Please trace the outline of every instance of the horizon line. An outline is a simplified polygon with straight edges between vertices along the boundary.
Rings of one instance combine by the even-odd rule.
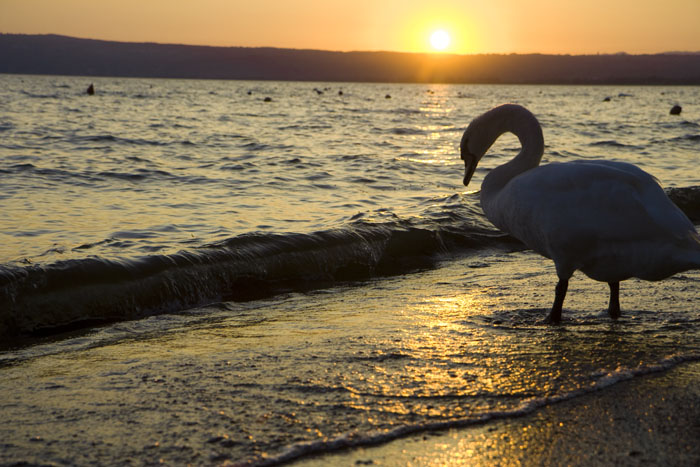
[[[56,33],[12,33],[0,32],[0,35],[31,36],[53,36],[79,40],[86,40],[102,42],[109,42],[127,44],[149,44],[165,46],[200,47],[224,49],[270,49],[335,53],[381,53],[436,56],[458,56],[462,57],[471,56],[496,55],[505,56],[521,55],[570,56],[638,56],[661,55],[700,55],[700,50],[694,51],[675,51],[632,53],[621,51],[616,52],[576,53],[565,52],[555,53],[531,52],[491,52],[469,53],[441,52],[415,52],[384,50],[338,50],[311,48],[283,47],[279,46],[252,46],[230,45],[216,45],[145,41],[137,41],[117,40],[75,36]]]

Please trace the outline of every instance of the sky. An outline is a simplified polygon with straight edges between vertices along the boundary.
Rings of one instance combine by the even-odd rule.
[[[271,47],[344,51],[440,52],[431,44],[430,37],[436,30],[444,30],[450,41],[441,52],[461,54],[488,53],[545,53],[549,54],[654,53],[673,51],[700,51],[700,0],[313,0],[0,0],[0,33],[42,34],[51,33],[86,38],[135,42],[149,42],[220,46]]]

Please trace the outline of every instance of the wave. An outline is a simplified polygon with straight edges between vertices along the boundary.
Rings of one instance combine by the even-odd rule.
[[[660,144],[663,145],[671,144],[676,145],[686,143],[690,143],[691,147],[696,145],[694,144],[700,142],[700,134],[694,133],[690,133],[684,135],[676,136],[669,138],[660,138],[652,139],[649,143],[656,145]]]
[[[169,255],[155,255],[132,259],[109,259],[96,257],[61,261],[46,265],[0,266],[0,337],[17,341],[25,337],[57,333],[103,322],[134,319],[161,313],[175,312],[216,301],[239,301],[261,298],[283,292],[304,291],[341,282],[363,280],[374,276],[400,273],[434,266],[438,253],[465,248],[479,248],[492,244],[512,245],[503,235],[483,221],[472,222],[472,209],[464,208],[462,214],[448,216],[436,213],[431,220],[423,218],[374,222],[359,219],[342,228],[305,234],[249,233],[213,244]]]
[[[440,207],[413,218],[401,219],[391,215],[376,222],[357,217],[341,228],[308,233],[275,234],[265,233],[248,233],[220,242],[168,255],[154,255],[133,259],[111,259],[95,257],[62,261],[46,265],[0,266],[0,340],[17,343],[28,337],[53,334],[101,323],[135,319],[157,314],[174,312],[221,301],[242,301],[262,298],[281,293],[306,291],[340,282],[350,282],[434,267],[444,255],[495,248],[512,251],[525,248],[521,243],[497,230],[486,219],[475,201],[453,194]],[[700,221],[700,186],[667,190],[669,195],[695,222]]]
[[[91,171],[77,172],[60,169],[38,167],[31,163],[21,163],[12,165],[0,170],[0,173],[9,174],[30,174],[48,180],[76,185],[93,185],[108,180],[119,180],[131,182],[156,181],[173,181],[177,183],[199,185],[221,183],[221,179],[211,178],[203,176],[192,176],[188,175],[182,176],[163,170],[158,169],[136,168],[130,172],[110,171],[95,172]],[[133,157],[126,157],[126,159],[138,162],[148,162],[145,158]]]
[[[20,93],[30,98],[47,99],[54,99],[62,97],[57,93],[46,94],[36,93],[28,92],[30,91],[21,90]]]
[[[77,145],[80,150],[82,143],[109,143],[140,146],[162,146],[183,145],[187,146],[196,144],[188,140],[166,141],[151,140],[139,138],[128,138],[120,137],[109,134],[98,134],[100,135],[80,136],[74,136],[69,140]]]
[[[680,121],[668,122],[662,122],[658,123],[659,127],[667,129],[674,129],[680,126],[681,127],[696,128],[700,128],[700,124],[696,122],[685,120]]]
[[[93,173],[79,173],[61,169],[45,168],[38,167],[31,163],[26,163],[16,164],[6,167],[4,173],[13,175],[20,174],[31,174],[46,180],[65,181],[70,180],[73,185],[90,185],[100,180]]]
[[[415,128],[396,127],[388,130],[389,133],[396,135],[423,135],[429,132],[423,129]]]
[[[636,145],[631,145],[619,142],[615,140],[604,140],[602,141],[598,141],[588,144],[591,146],[600,146],[609,147],[622,148],[638,150],[643,150],[644,148],[640,146]]]
[[[694,142],[700,142],[700,134],[685,134],[687,135],[680,136],[673,138],[670,139],[669,142],[683,142],[687,141]]]
[[[590,385],[573,391],[548,397],[531,398],[512,410],[495,411],[476,417],[468,417],[445,421],[418,423],[414,425],[402,425],[390,430],[367,433],[352,432],[335,438],[294,444],[278,454],[269,456],[265,455],[235,464],[242,466],[271,466],[284,464],[303,458],[322,455],[346,449],[375,446],[422,433],[468,427],[496,420],[521,417],[528,415],[541,408],[578,398],[587,394],[594,393],[619,383],[652,374],[670,370],[684,363],[700,361],[700,354],[679,355],[667,356],[656,363],[630,368],[618,368],[612,371],[605,371],[592,375],[595,379]]]

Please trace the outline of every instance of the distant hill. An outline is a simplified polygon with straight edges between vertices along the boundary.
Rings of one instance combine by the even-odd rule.
[[[677,53],[646,55],[547,55],[537,54],[441,55],[386,52],[339,52],[268,48],[219,47],[117,42],[83,39],[54,35],[28,35],[0,34],[0,73],[135,77],[318,81],[355,82],[407,82],[549,84],[687,84],[700,85],[700,53]]]

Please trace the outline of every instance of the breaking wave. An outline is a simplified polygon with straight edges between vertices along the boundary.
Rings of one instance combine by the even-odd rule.
[[[306,233],[275,234],[267,233],[249,233],[202,247],[167,255],[154,255],[131,259],[111,259],[96,257],[60,261],[46,265],[0,266],[0,337],[9,341],[17,341],[30,336],[47,335],[101,323],[135,319],[155,314],[176,312],[213,302],[253,300],[286,292],[305,291],[338,283],[364,280],[378,276],[406,273],[414,270],[434,267],[443,255],[461,253],[487,248],[522,249],[521,243],[491,227],[475,203],[465,203],[456,194],[443,207],[409,219],[394,219],[375,222],[357,218],[342,228]],[[669,195],[695,223],[700,221],[700,187],[668,189]]]

